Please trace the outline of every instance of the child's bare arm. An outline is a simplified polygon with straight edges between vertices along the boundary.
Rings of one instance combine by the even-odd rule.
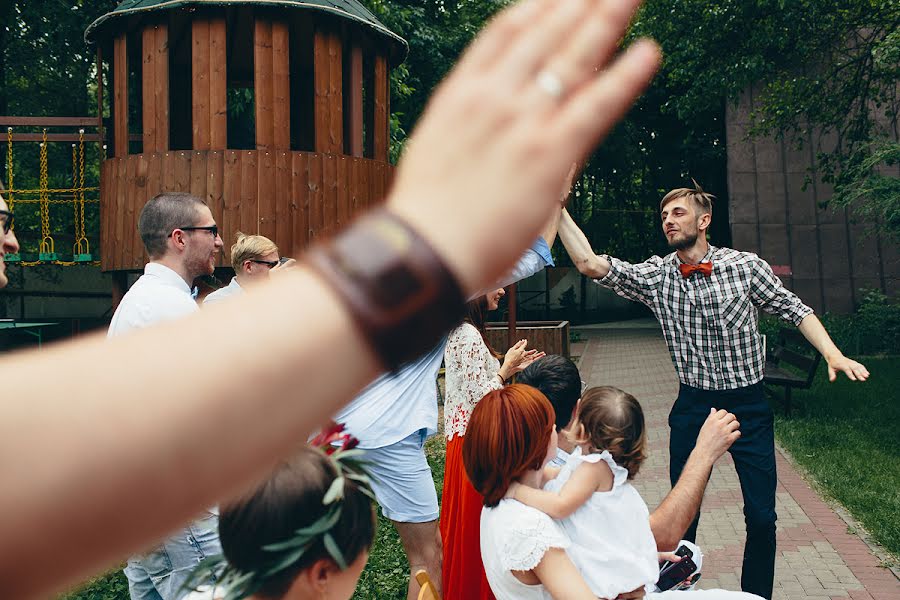
[[[568,517],[587,501],[594,492],[611,490],[612,473],[608,465],[603,461],[596,463],[581,463],[559,493],[555,493],[519,485],[515,490],[514,496],[516,500],[540,510],[551,517],[558,519]]]
[[[560,468],[549,464],[544,467],[543,471],[542,482],[542,486],[551,480],[556,478],[560,472]]]

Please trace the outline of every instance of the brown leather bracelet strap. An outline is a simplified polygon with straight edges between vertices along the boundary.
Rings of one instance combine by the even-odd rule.
[[[381,207],[367,214],[335,238],[311,248],[306,257],[307,263],[331,285],[348,306],[352,316],[384,366],[392,370],[428,351],[443,334],[461,321],[466,298],[454,276],[426,241],[399,218]]]

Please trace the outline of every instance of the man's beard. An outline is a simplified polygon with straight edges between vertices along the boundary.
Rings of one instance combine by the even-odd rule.
[[[670,247],[676,250],[684,250],[693,246],[696,242],[698,238],[698,233],[696,232],[690,234],[684,234],[684,236],[680,238],[677,237],[672,239],[669,243]]]

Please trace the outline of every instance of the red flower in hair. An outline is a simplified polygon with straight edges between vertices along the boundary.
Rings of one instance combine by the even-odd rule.
[[[345,425],[341,423],[337,423],[332,421],[329,425],[323,428],[318,435],[313,438],[310,442],[310,446],[319,447],[326,455],[330,456],[336,452],[350,450],[358,446],[360,440],[345,432]]]

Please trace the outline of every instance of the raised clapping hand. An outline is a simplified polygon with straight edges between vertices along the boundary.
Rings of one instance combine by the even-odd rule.
[[[545,353],[534,349],[527,349],[527,339],[520,339],[517,343],[510,348],[506,353],[501,371],[501,373],[506,373],[507,377],[520,372],[529,366],[530,364],[546,355]]]
[[[828,368],[828,376],[830,382],[834,382],[837,377],[837,372],[843,372],[851,381],[866,381],[870,374],[866,367],[862,364],[843,355],[841,355],[830,360],[826,360]]]
[[[659,48],[651,41],[639,41],[609,64],[638,0],[526,0],[501,13],[478,37],[434,95],[411,138],[399,167],[388,206],[411,224],[433,244],[470,294],[502,275],[559,206],[559,193],[572,164],[583,159],[624,113],[649,82],[660,61]],[[507,224],[499,236],[497,224]]]

